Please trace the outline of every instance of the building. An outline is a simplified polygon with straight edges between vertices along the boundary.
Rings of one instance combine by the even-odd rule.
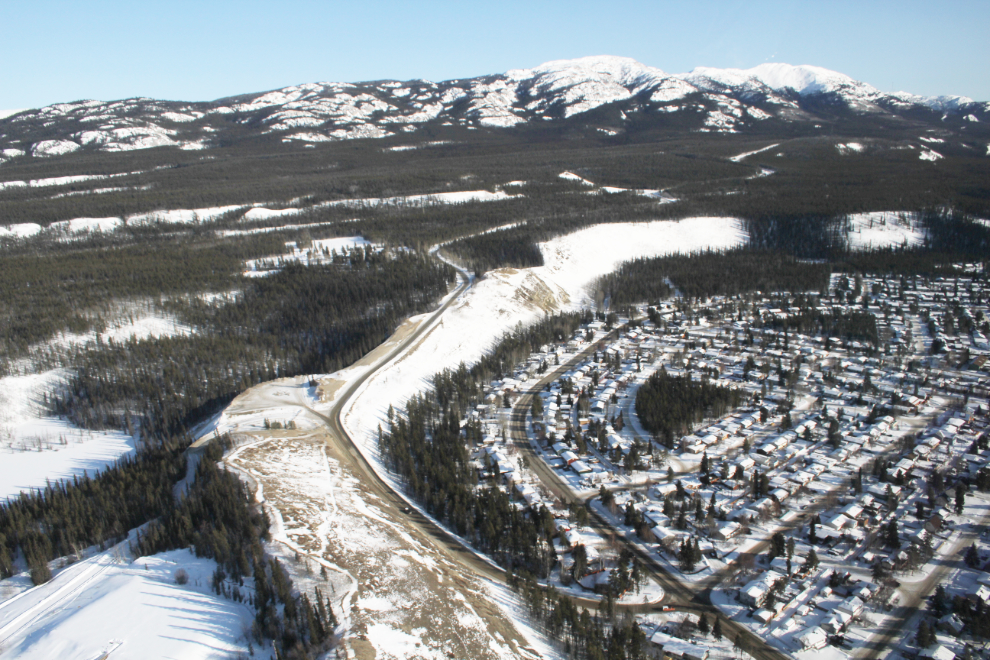
[[[823,648],[827,643],[828,635],[822,628],[815,626],[804,631],[797,639],[804,650],[815,650]]]
[[[703,644],[695,644],[685,640],[674,637],[658,631],[650,639],[654,656],[660,660],[708,660],[710,653],[709,647]]]

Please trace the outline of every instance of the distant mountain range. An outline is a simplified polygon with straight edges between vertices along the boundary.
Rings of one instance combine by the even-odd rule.
[[[538,67],[473,78],[436,83],[423,80],[353,83],[313,83],[205,102],[178,102],[139,98],[111,102],[79,101],[23,111],[0,120],[0,163],[24,158],[57,156],[80,150],[122,151],[160,147],[206,149],[246,138],[268,137],[290,142],[312,143],[363,138],[382,138],[416,132],[428,124],[464,126],[479,129],[501,129],[539,125],[545,122],[578,121],[594,124],[605,134],[620,134],[629,122],[646,122],[682,131],[725,133],[765,132],[778,124],[816,124],[851,115],[866,121],[914,121],[947,128],[984,130],[990,119],[990,104],[958,96],[923,97],[901,92],[889,95],[843,74],[810,65],[764,64],[748,70],[699,68],[685,74],[670,74],[628,58],[603,56],[549,62]]]

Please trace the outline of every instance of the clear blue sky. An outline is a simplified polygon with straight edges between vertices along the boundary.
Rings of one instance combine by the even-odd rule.
[[[189,2],[5,0],[0,7],[0,109],[26,108],[79,99],[111,100],[133,96],[199,101],[307,82],[422,78],[439,81],[533,66],[548,60],[603,54],[627,56],[675,74],[700,66],[748,68],[767,61],[818,65],[844,73],[886,91],[902,90],[922,95],[959,94],[990,102],[990,1],[770,1],[760,0],[607,2],[602,0],[461,2],[420,0],[416,2],[363,1]]]

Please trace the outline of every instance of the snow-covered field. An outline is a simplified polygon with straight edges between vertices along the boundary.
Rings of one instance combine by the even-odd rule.
[[[148,658],[180,658],[187,660],[226,658],[248,653],[248,637],[254,612],[246,605],[217,596],[210,590],[210,578],[217,565],[211,560],[198,558],[190,550],[176,550],[131,561],[125,545],[103,552],[58,571],[50,582],[22,592],[0,602],[0,660],[49,658],[63,660],[97,660],[109,652],[113,660],[144,660]],[[184,586],[175,583],[179,569],[186,571],[189,580]],[[19,576],[11,579],[23,581],[28,578]]]
[[[0,498],[16,497],[21,491],[45,487],[47,481],[55,481],[94,473],[120,458],[135,451],[135,440],[123,432],[83,430],[63,420],[47,416],[42,403],[44,394],[60,387],[67,375],[63,370],[52,370],[44,373],[21,376],[8,376],[0,379],[0,482]]]
[[[925,233],[916,214],[903,212],[883,211],[849,215],[850,226],[848,234],[849,247],[853,250],[861,250],[891,247],[913,247],[919,245],[924,241]]]

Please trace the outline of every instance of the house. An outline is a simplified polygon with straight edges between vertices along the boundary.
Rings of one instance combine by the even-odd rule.
[[[591,472],[592,468],[587,465],[587,464],[580,460],[576,460],[570,464],[571,469],[575,472],[579,474],[586,474]]]
[[[965,626],[965,625],[958,615],[954,614],[946,614],[938,620],[938,628],[952,634],[957,635],[961,633]]]
[[[925,524],[924,529],[931,534],[937,534],[942,528],[944,521],[941,515],[936,513],[931,516]]]
[[[956,656],[953,652],[943,645],[940,644],[933,648],[922,649],[918,654],[918,659],[945,660],[954,660]]]
[[[586,589],[598,592],[605,590],[608,586],[611,576],[612,569],[607,568],[581,577],[577,582]]]
[[[846,613],[854,618],[862,612],[865,603],[858,597],[852,596],[843,601],[836,607],[836,611]]]
[[[762,576],[752,581],[742,588],[739,595],[742,602],[752,607],[761,607],[772,587],[779,580],[785,576],[775,571],[769,571]]]
[[[836,611],[822,624],[822,628],[829,632],[836,634],[840,633],[851,621],[853,617],[847,613]]]
[[[716,539],[726,541],[739,534],[743,527],[737,522],[732,521],[725,523],[719,527],[715,534]]]
[[[650,641],[653,646],[658,658],[666,658],[670,660],[708,660],[710,653],[709,647],[703,644],[693,644],[685,640],[670,636],[662,632],[658,631],[651,636]]]
[[[815,650],[823,648],[827,643],[828,635],[822,628],[815,626],[804,631],[797,639],[803,649],[808,650]]]

